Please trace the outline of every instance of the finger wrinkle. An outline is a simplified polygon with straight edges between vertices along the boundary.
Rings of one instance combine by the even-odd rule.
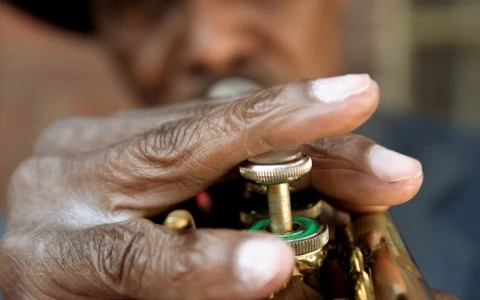
[[[196,128],[197,124],[196,119],[191,118],[179,120],[181,121],[168,123],[155,130],[151,131],[140,139],[138,144],[133,147],[133,152],[139,159],[143,159],[155,165],[164,166],[169,166],[177,164],[184,159],[192,154],[197,145],[195,137]]]
[[[141,230],[137,229],[133,229],[119,225],[115,226],[105,227],[97,245],[98,253],[97,263],[100,270],[100,274],[105,274],[108,284],[117,287],[120,294],[136,297],[139,291],[141,282],[147,267],[147,257],[149,257],[147,243],[145,233]]]

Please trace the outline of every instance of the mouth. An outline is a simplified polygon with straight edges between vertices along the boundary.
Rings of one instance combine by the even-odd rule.
[[[178,89],[168,90],[167,89],[159,90],[152,94],[147,94],[143,93],[143,97],[147,105],[152,105],[156,106],[165,104],[181,102],[187,100],[194,101],[198,100],[199,101],[210,99],[224,99],[228,101],[247,95],[265,88],[263,82],[246,77],[242,76],[228,76],[207,82],[197,81],[189,84],[190,88],[178,91]]]
[[[216,81],[211,84],[204,92],[204,96],[208,98],[220,98],[227,97],[240,96],[248,94],[262,89],[262,85],[251,79],[243,77],[227,77]]]

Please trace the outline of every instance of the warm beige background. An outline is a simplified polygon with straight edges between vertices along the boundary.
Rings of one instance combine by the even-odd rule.
[[[119,82],[115,81],[112,70],[108,68],[105,58],[101,56],[93,44],[79,38],[73,38],[68,34],[61,35],[46,25],[3,5],[0,0],[0,205],[4,197],[8,177],[18,163],[30,154],[33,142],[43,128],[56,118],[76,114],[103,114],[129,106],[129,99],[125,99],[124,93],[120,93]]]

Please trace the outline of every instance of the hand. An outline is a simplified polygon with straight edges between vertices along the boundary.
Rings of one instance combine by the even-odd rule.
[[[359,75],[313,81],[300,81],[282,85],[227,103],[188,104],[149,111],[118,115],[103,119],[81,118],[61,121],[47,129],[38,142],[35,155],[20,166],[12,177],[9,189],[9,220],[7,233],[0,244],[0,263],[4,270],[0,275],[0,282],[8,298],[123,299],[255,299],[265,297],[279,289],[290,276],[293,265],[293,253],[287,245],[273,237],[236,231],[201,229],[182,233],[172,232],[145,219],[205,190],[246,158],[277,148],[299,145],[313,158],[314,166],[307,183],[330,197],[335,205],[358,211],[378,210],[407,201],[418,191],[423,178],[419,162],[375,145],[373,141],[349,133],[368,119],[377,106],[379,94],[377,85],[367,76]]]

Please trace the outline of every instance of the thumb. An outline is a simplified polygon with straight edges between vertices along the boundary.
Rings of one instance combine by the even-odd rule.
[[[291,275],[294,262],[293,251],[287,244],[280,240],[271,236],[227,230],[194,230],[181,233],[175,232],[168,232],[163,228],[156,228],[151,231],[156,238],[151,241],[151,258],[143,277],[140,298],[154,299],[161,290],[164,299],[254,299],[265,298],[281,288]]]
[[[55,274],[56,285],[71,293],[91,296],[106,295],[110,298],[157,299],[254,299],[265,298],[281,288],[291,276],[294,262],[293,250],[286,243],[272,236],[237,231],[204,229],[175,232],[144,219],[140,219],[82,229],[57,239],[56,247],[63,253],[61,266]],[[85,286],[84,282],[89,282],[91,286]],[[52,243],[48,243],[51,251]]]

